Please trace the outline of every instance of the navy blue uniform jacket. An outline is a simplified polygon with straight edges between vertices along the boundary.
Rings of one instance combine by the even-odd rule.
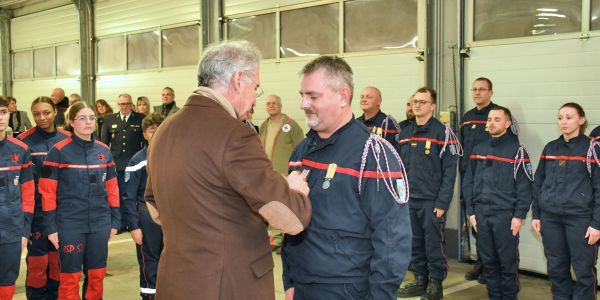
[[[412,122],[401,132],[399,141],[400,155],[405,165],[408,176],[410,188],[410,198],[414,199],[431,200],[435,201],[435,207],[440,209],[447,210],[453,197],[453,193],[456,176],[457,160],[456,149],[457,145],[455,141],[445,141],[446,135],[446,127],[436,119],[432,117],[427,123],[421,126],[417,126],[416,122]],[[440,153],[446,143],[445,149],[440,159]]]
[[[51,234],[60,231],[65,231],[77,233],[89,233],[120,228],[119,201],[119,193],[115,167],[110,151],[106,145],[98,141],[85,141],[74,135],[56,144],[49,152],[43,165],[39,188],[42,198],[42,206],[44,213],[45,232]]]
[[[370,119],[366,120],[364,114],[356,119],[363,123],[369,130],[378,135],[384,138],[397,149],[397,145],[398,137],[400,130],[400,125],[390,116],[380,111],[376,115]],[[388,119],[387,123],[385,122],[386,118]],[[395,126],[398,125],[398,127]]]
[[[22,237],[29,238],[34,209],[34,185],[30,153],[27,145],[12,136],[6,136],[0,143],[0,244],[20,242]]]
[[[459,165],[461,176],[466,171],[470,156],[475,146],[487,140],[490,136],[486,129],[486,125],[489,112],[491,109],[497,107],[495,103],[491,103],[479,111],[476,107],[466,112],[461,119],[462,123],[460,125],[460,133],[461,143],[463,147],[464,154]]]
[[[531,182],[526,173],[527,171],[532,179],[530,158],[526,155],[515,162],[516,158],[520,145],[517,137],[506,133],[498,138],[489,137],[487,141],[480,143],[473,149],[468,161],[468,166],[465,172],[463,183],[463,195],[466,205],[467,215],[491,215],[499,213],[511,213],[514,218],[525,219],[530,207],[532,199],[531,190]],[[518,167],[516,177],[514,173],[516,162]]]
[[[310,226],[297,236],[285,236],[282,254],[284,287],[286,289],[294,286],[294,282],[305,283],[351,283],[360,282],[368,284],[370,299],[396,299],[396,293],[406,273],[410,261],[411,243],[412,236],[407,205],[396,202],[379,175],[373,154],[369,154],[364,170],[360,194],[358,188],[362,152],[370,133],[364,125],[353,119],[324,141],[311,129],[291,156],[290,171],[305,169],[310,170],[308,182],[313,210]],[[389,161],[389,172],[386,171],[386,164],[382,161],[382,166],[385,176],[391,177],[395,184],[401,183],[402,177],[400,166],[390,149],[384,149]],[[337,164],[336,172],[327,189],[322,188],[328,167],[331,163]]]
[[[125,216],[126,220],[124,220],[131,230],[139,229],[139,223],[138,208],[147,209],[145,200],[144,199],[144,193],[146,188],[147,176],[146,166],[147,164],[147,146],[145,146],[133,156],[125,170],[125,189],[124,193],[123,204],[125,207]]]
[[[587,155],[590,144],[590,140],[588,136],[582,134],[566,142],[562,136],[546,145],[541,155],[534,181],[532,214],[534,219],[539,219],[541,211],[555,214],[588,217],[592,218],[591,226],[596,229],[600,229],[600,178],[599,169],[595,161],[591,161],[591,176],[587,168]],[[598,146],[594,149],[598,152]]]
[[[120,115],[118,112],[114,114],[106,116],[103,123],[101,133],[101,141],[110,147],[116,167],[117,171],[124,171],[128,163],[135,153],[136,153],[142,148],[145,143],[142,130],[141,123],[144,117],[143,115],[132,111],[126,123],[120,119]]]

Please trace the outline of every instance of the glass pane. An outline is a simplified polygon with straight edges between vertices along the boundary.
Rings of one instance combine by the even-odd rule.
[[[505,0],[501,1],[493,0],[476,0],[474,6],[475,10],[474,19],[474,40],[484,40],[546,35],[573,32],[577,32],[581,30],[581,17],[582,5],[581,0],[530,0],[526,1],[518,0]]]
[[[357,0],[345,2],[345,15],[344,22],[345,26],[344,47],[345,52],[408,48],[416,48],[417,44],[417,0]],[[364,16],[377,16],[376,21],[369,17]]]
[[[125,71],[125,58],[124,37],[121,36],[112,38],[102,39],[98,41],[98,72],[101,73],[106,72],[121,71]]]
[[[281,12],[281,45],[280,52],[282,57],[313,56],[338,53],[339,49],[338,35],[339,31],[339,21],[338,3]]]
[[[48,48],[34,49],[34,77],[47,77],[54,76],[55,61],[54,60],[54,47],[50,47]]]
[[[255,44],[260,50],[264,58],[268,59],[277,57],[276,56],[275,14],[273,13],[228,20],[228,40],[246,40]]]
[[[128,69],[131,70],[141,69],[156,68],[159,66],[158,51],[158,44],[159,32],[157,29],[156,31],[144,33],[128,35],[127,42],[127,53]]]
[[[196,25],[182,27],[162,30],[162,45],[163,67],[169,67],[191,65],[197,65],[199,58],[199,27]]]
[[[80,75],[80,49],[78,44],[68,44],[70,45],[57,46],[56,50],[57,70],[57,76],[76,76]]]
[[[15,79],[27,79],[33,77],[33,63],[32,50],[27,51],[15,52],[13,58],[13,71]]]
[[[591,14],[590,18],[591,22],[590,26],[591,30],[600,30],[600,0],[592,0],[591,5]]]

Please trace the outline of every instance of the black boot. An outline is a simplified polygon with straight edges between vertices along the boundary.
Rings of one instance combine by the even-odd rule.
[[[141,299],[144,300],[154,300],[155,298],[155,294],[152,294],[140,293]]]
[[[427,285],[428,280],[426,276],[416,275],[415,273],[415,280],[408,283],[399,289],[397,296],[400,298],[408,298],[412,297],[421,296],[426,293]]]
[[[437,280],[433,279],[430,279],[427,287],[426,294],[419,299],[422,300],[438,300],[443,299],[443,290],[442,281]]]
[[[477,280],[481,275],[483,271],[483,266],[481,262],[482,261],[478,259],[475,264],[472,271],[469,271],[465,273],[465,279],[470,281]]]

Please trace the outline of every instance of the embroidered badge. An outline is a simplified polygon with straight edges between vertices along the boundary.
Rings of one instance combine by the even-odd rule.
[[[19,162],[19,158],[20,158],[19,154],[15,153],[12,153],[8,156],[10,156],[10,160],[14,162]]]
[[[98,155],[98,159],[102,161],[104,161],[106,158],[104,153],[99,153]]]
[[[288,124],[284,124],[282,127],[282,131],[286,133],[290,131],[291,130],[291,126]]]

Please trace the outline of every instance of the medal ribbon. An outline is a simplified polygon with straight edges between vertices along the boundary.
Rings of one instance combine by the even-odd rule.
[[[398,123],[392,116],[388,114],[381,124],[381,128],[383,129],[387,129],[388,123],[390,120],[392,124],[396,129],[399,133],[401,131],[400,127]],[[387,132],[387,130],[384,130],[383,134],[383,138],[386,138]]]
[[[445,125],[446,129],[445,130],[445,137],[444,144],[440,152],[439,157],[442,158],[442,156],[445,151],[446,147],[449,143],[451,144],[455,144],[456,150],[456,154],[457,154],[462,157],[463,155],[463,149],[460,143],[458,138],[448,125]]]

